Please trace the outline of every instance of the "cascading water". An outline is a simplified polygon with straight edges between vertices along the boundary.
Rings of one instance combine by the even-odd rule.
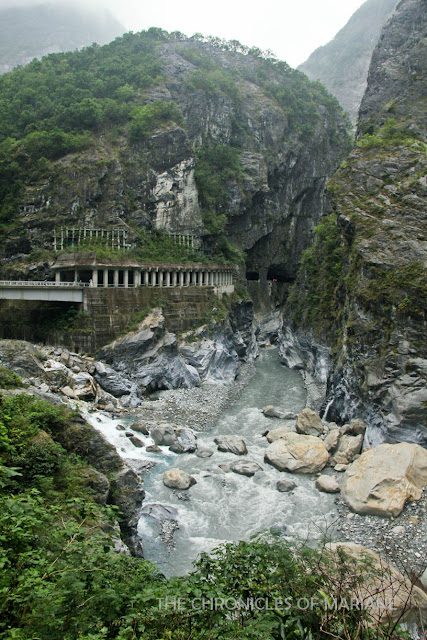
[[[193,454],[175,454],[162,446],[162,454],[151,454],[142,449],[137,449],[116,427],[119,421],[91,416],[91,423],[101,430],[122,456],[130,460],[151,461],[157,464],[144,477],[146,497],[138,529],[143,541],[145,557],[156,562],[160,570],[167,575],[180,575],[191,569],[192,562],[200,552],[209,550],[224,541],[237,541],[277,526],[288,535],[303,537],[320,535],[334,515],[334,497],[316,490],[313,476],[283,474],[264,462],[264,452],[268,444],[262,433],[286,424],[281,420],[265,417],[260,409],[269,404],[297,413],[305,406],[305,391],[300,374],[281,365],[276,348],[262,352],[256,363],[256,374],[247,385],[236,404],[227,410],[211,430],[198,434],[198,447],[214,450],[213,457],[202,459]],[[163,485],[162,475],[165,470],[172,467],[182,469],[193,475],[197,482],[189,491],[173,491]],[[236,435],[244,439],[249,453],[241,457],[217,451],[214,438],[219,435]],[[256,462],[263,468],[252,477],[245,477],[232,472],[226,473],[217,465],[228,465],[242,458]],[[276,487],[277,480],[290,477],[298,486],[290,493],[280,493]]]

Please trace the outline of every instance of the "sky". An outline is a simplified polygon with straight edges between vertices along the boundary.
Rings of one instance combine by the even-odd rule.
[[[294,67],[302,63],[319,46],[327,43],[345,24],[358,7],[363,4],[363,0],[217,0],[210,2],[195,0],[78,0],[85,8],[107,9],[125,26],[126,30],[139,31],[153,26],[162,28],[168,31],[180,31],[189,36],[197,32],[227,39],[235,39],[246,45],[272,50],[278,58],[284,60]],[[46,0],[0,0],[0,7],[35,4],[44,4]],[[50,0],[51,4],[70,4],[70,0]]]

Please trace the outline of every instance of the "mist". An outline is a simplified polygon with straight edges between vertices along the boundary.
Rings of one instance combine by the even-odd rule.
[[[195,0],[182,0],[179,4],[174,0],[161,0],[143,3],[138,0],[56,0],[47,3],[39,0],[0,0],[0,9],[45,5],[56,6],[74,6],[86,12],[110,13],[124,26],[124,30],[140,31],[154,26],[170,31],[180,31],[190,36],[197,32],[229,39],[236,39],[247,45],[271,50],[280,58],[295,66],[303,62],[313,50],[332,39],[345,24],[357,8],[363,4],[362,0],[324,0],[320,3],[316,0],[301,0],[297,3],[293,0],[266,0],[261,4],[256,0],[218,0],[213,4],[202,4]]]

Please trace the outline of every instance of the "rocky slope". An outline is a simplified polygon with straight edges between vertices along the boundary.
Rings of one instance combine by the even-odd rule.
[[[425,337],[427,301],[427,262],[425,197],[427,193],[426,132],[426,60],[427,3],[423,0],[402,0],[382,34],[372,59],[367,90],[361,107],[357,147],[327,187],[334,213],[323,220],[312,249],[305,255],[299,284],[289,299],[288,316],[297,332],[285,329],[282,347],[284,360],[296,363],[304,361],[321,370],[329,388],[328,416],[343,419],[362,414],[369,424],[367,439],[368,443],[407,441],[427,445],[426,404],[427,353]]]
[[[371,57],[381,32],[383,26],[391,15],[398,0],[367,0],[353,15],[348,22],[329,43],[316,49],[310,56],[299,68],[313,80],[320,80],[337,99],[350,116],[351,122],[355,126],[357,122],[358,112],[366,87],[368,73]]]
[[[126,226],[132,239],[153,228],[204,235],[207,247],[234,242],[246,253],[246,269],[268,279],[293,280],[302,251],[324,207],[324,184],[348,152],[348,138],[338,105],[320,86],[309,83],[303,75],[279,61],[267,60],[239,45],[150,30],[146,33],[129,35],[99,50],[72,54],[73,64],[82,65],[95,74],[94,82],[104,87],[107,80],[97,72],[134,56],[126,85],[123,72],[113,80],[124,85],[104,98],[90,97],[92,106],[98,105],[104,119],[90,130],[91,139],[88,148],[54,159],[26,180],[26,188],[13,195],[13,214],[9,214],[2,251],[4,277],[12,274],[14,264],[35,249],[52,249],[52,228],[64,226],[99,227]],[[44,72],[43,62],[40,68],[30,65],[23,69],[25,82],[32,82],[34,73]],[[112,118],[106,114],[114,97],[119,109]],[[50,64],[57,65],[61,80],[61,60],[51,56]],[[10,83],[20,80],[14,75]]]
[[[95,42],[101,45],[107,43],[125,31],[121,24],[107,12],[100,12],[96,13],[83,8],[71,5],[59,6],[42,3],[38,6],[12,7],[0,10],[0,73],[8,72],[18,65],[25,65],[35,58],[40,58],[45,55],[62,51],[72,51],[91,44]]]

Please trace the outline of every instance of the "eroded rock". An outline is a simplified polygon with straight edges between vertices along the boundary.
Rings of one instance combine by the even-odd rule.
[[[195,478],[190,475],[186,472],[182,470],[178,469],[171,469],[164,472],[163,477],[163,484],[170,488],[182,490],[186,490],[193,486],[196,482]]]

